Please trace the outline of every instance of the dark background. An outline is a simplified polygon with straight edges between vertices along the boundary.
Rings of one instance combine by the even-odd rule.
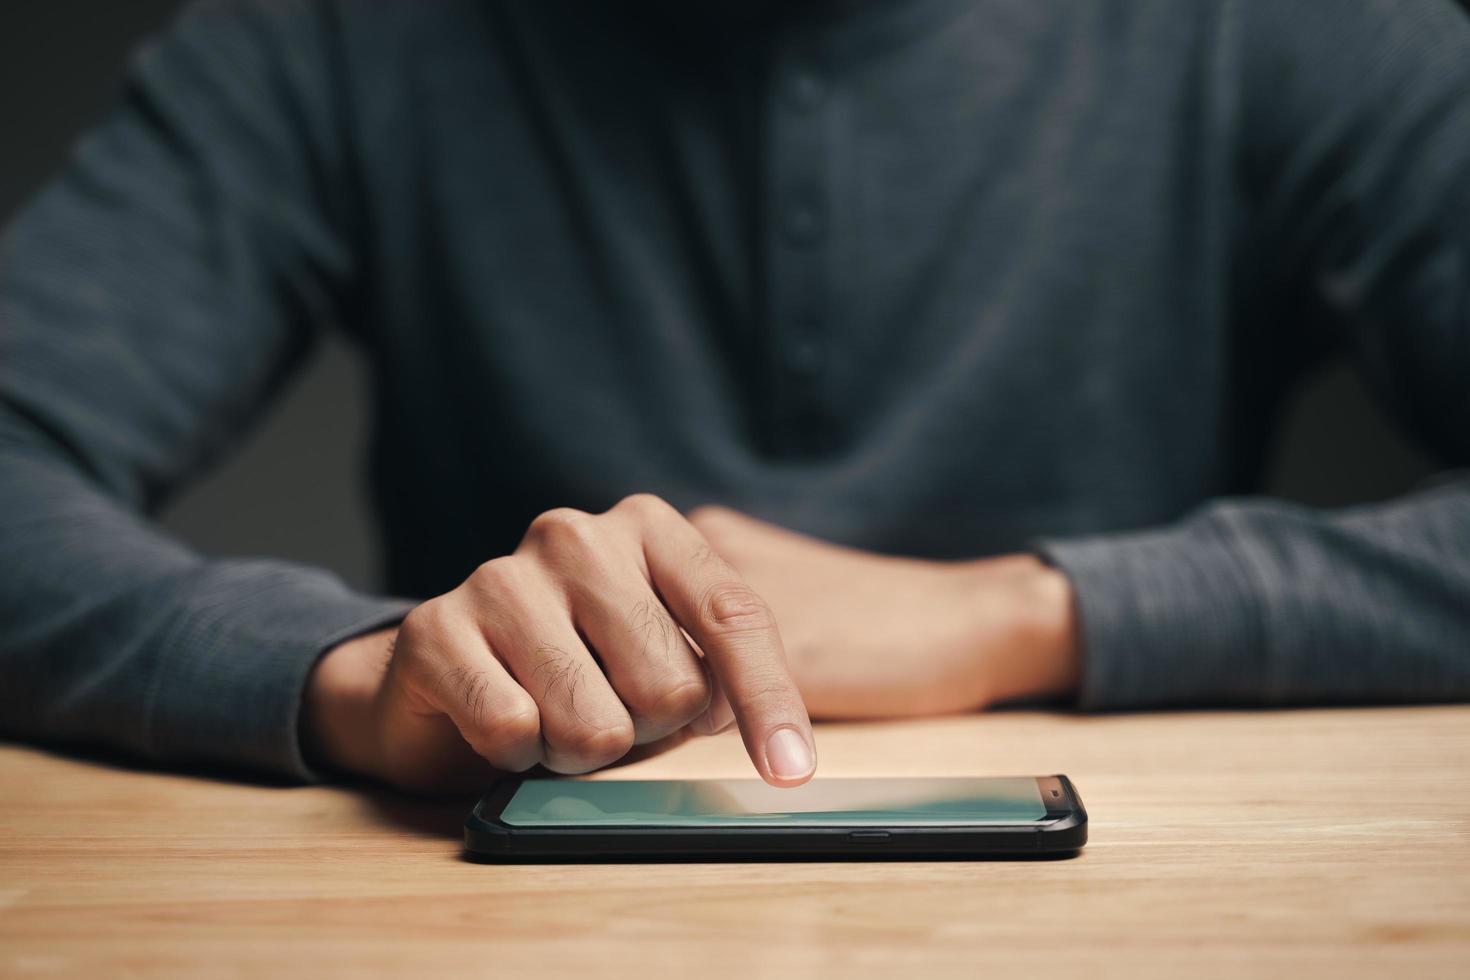
[[[163,517],[168,528],[208,552],[281,556],[332,568],[357,585],[370,585],[377,579],[377,539],[366,509],[358,458],[365,425],[364,376],[347,347],[331,340],[238,454],[203,482],[181,495]],[[63,161],[79,130],[107,110],[128,52],[138,40],[166,25],[179,0],[0,0],[0,223],[4,221]],[[1391,430],[1346,367],[1334,366],[1323,372],[1300,396],[1277,448],[1270,492],[1308,503],[1328,506],[1387,497],[1407,489],[1430,472],[1429,463]]]

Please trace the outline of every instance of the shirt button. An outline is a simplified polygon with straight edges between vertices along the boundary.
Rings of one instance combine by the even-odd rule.
[[[823,366],[823,350],[821,345],[816,339],[802,339],[793,343],[788,350],[787,358],[790,369],[796,374],[808,377],[818,374]]]
[[[827,91],[826,82],[818,72],[808,67],[796,67],[789,72],[785,86],[787,99],[792,107],[801,112],[811,112],[818,108],[825,99]]]
[[[787,204],[782,221],[783,230],[788,240],[797,245],[812,245],[821,239],[824,233],[824,216],[820,205],[812,195],[800,194],[792,197]]]

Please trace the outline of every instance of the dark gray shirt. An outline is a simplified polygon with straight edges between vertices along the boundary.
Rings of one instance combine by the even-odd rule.
[[[1089,708],[1453,699],[1470,697],[1470,482],[1459,476],[1396,502],[1329,513],[1252,497],[1283,398],[1306,369],[1332,353],[1350,356],[1401,423],[1454,465],[1470,461],[1470,23],[1448,0],[1116,0],[935,0],[795,4],[773,24],[689,3],[263,0],[199,8],[138,59],[121,104],[5,236],[0,314],[0,708],[5,730],[29,737],[102,741],[160,760],[237,764],[305,778],[295,726],[305,676],[324,647],[401,615],[406,600],[451,589],[479,562],[512,549],[531,516],[555,505],[601,510],[631,491],[655,491],[681,507],[716,500],[797,529],[865,548],[952,559],[1033,547],[1065,570],[1077,589],[1086,668],[1079,703]],[[162,534],[144,515],[229,448],[327,325],[352,337],[371,361],[376,403],[370,476],[390,558],[389,597],[356,594],[326,572],[266,559],[205,559]]]

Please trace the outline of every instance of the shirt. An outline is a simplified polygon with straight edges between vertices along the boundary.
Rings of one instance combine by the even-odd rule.
[[[465,0],[249,0],[199,5],[137,57],[118,106],[4,235],[0,296],[0,725],[20,737],[105,743],[159,762],[228,765],[310,779],[296,730],[303,687],[320,652],[454,586],[480,562],[512,550],[532,516],[555,505],[599,510],[638,490],[686,507],[712,501],[851,546],[941,559],[1030,549],[1066,572],[1077,594],[1083,709],[1461,699],[1470,696],[1470,479],[1455,473],[1403,499],[1327,513],[1253,496],[1285,395],[1324,357],[1350,357],[1398,421],[1453,467],[1470,458],[1470,21],[1447,0],[1026,0],[823,0],[784,6]],[[325,330],[343,331],[371,362],[375,417],[368,472],[388,551],[384,594],[357,593],[326,572],[266,558],[202,556],[160,532],[146,516],[232,445]]]

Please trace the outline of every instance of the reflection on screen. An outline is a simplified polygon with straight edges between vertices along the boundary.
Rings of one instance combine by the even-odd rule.
[[[624,825],[695,826],[756,826],[1013,824],[1044,819],[1047,809],[1032,777],[975,778],[817,779],[796,788],[776,788],[757,780],[640,781],[632,780],[525,780],[506,806],[500,818],[511,826],[599,826]]]

